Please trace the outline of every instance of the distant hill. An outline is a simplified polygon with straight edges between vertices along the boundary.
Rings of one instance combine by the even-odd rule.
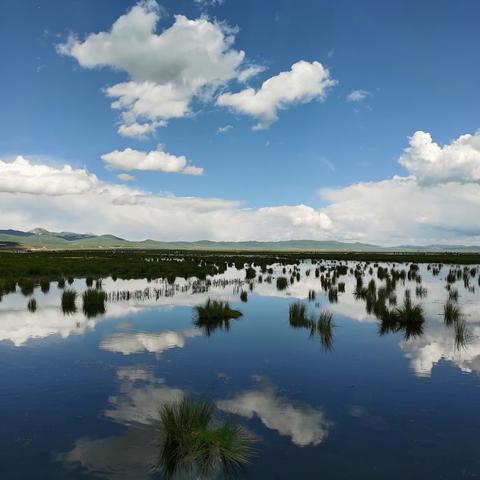
[[[480,252],[480,246],[440,245],[414,246],[404,245],[396,247],[384,247],[371,244],[338,242],[334,241],[297,240],[270,242],[249,241],[241,242],[218,242],[205,240],[192,242],[181,241],[177,242],[165,242],[148,239],[143,241],[129,241],[113,235],[95,235],[91,233],[83,234],[68,232],[51,232],[42,228],[36,228],[27,232],[12,229],[0,230],[0,249],[16,248],[42,250],[113,249],[171,249],[204,250],[281,251],[324,251],[389,252]]]

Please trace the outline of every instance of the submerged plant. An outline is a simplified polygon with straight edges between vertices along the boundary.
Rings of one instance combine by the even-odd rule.
[[[249,461],[253,454],[251,446],[251,441],[241,428],[229,422],[220,423],[217,427],[214,420],[214,407],[212,403],[207,401],[195,402],[186,397],[178,402],[164,405],[160,412],[160,419],[166,435],[165,442],[160,455],[160,467],[167,478],[171,478],[178,473],[185,473],[190,478],[205,478],[220,471],[230,477],[240,472]]]
[[[97,315],[105,313],[106,293],[102,290],[93,289],[89,288],[84,292],[82,296],[83,304],[83,312],[88,318],[97,316]]]

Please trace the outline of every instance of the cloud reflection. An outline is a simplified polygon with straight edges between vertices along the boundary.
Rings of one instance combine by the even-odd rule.
[[[326,417],[322,409],[311,407],[307,405],[301,406],[295,405],[286,399],[280,397],[273,386],[266,379],[257,376],[253,378],[259,383],[256,388],[243,392],[231,399],[218,401],[216,406],[223,411],[239,415],[250,419],[257,416],[267,428],[278,431],[280,435],[290,437],[292,442],[298,446],[317,445],[324,441],[327,437],[332,424]]]

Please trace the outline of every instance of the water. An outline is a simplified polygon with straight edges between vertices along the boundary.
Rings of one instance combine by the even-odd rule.
[[[275,278],[282,275],[282,266],[274,266],[272,283],[255,281],[252,292],[244,281],[246,271],[233,269],[213,278],[209,288],[192,280],[177,279],[175,288],[162,281],[103,279],[103,288],[109,295],[106,314],[87,319],[82,312],[79,298],[77,314],[63,315],[60,305],[61,291],[54,282],[46,295],[36,286],[37,312],[27,311],[28,298],[18,292],[5,295],[0,303],[0,409],[3,418],[0,433],[0,479],[139,479],[156,478],[151,469],[157,460],[161,442],[158,427],[159,409],[166,402],[176,401],[186,394],[215,401],[219,415],[230,416],[255,438],[256,455],[245,472],[248,479],[324,478],[329,479],[455,479],[480,477],[480,290],[477,273],[465,287],[462,278],[453,284],[467,331],[463,342],[456,342],[456,327],[444,325],[443,307],[448,295],[445,279],[450,267],[444,266],[437,277],[423,264],[419,272],[427,297],[417,298],[415,280],[398,281],[395,290],[399,307],[408,288],[414,303],[422,303],[426,320],[421,331],[406,339],[404,330],[379,335],[380,320],[366,311],[365,301],[354,297],[356,281],[351,272],[337,280],[345,283],[345,293],[339,293],[338,303],[330,303],[314,273],[315,265],[305,262],[299,266],[300,278],[284,291],[277,290]],[[325,348],[319,336],[306,329],[289,326],[289,304],[301,299],[312,315],[326,308],[333,312],[332,349]],[[209,298],[227,300],[244,315],[230,322],[229,328],[209,332],[195,327],[194,307]],[[371,277],[376,278],[377,289],[386,283],[377,279],[376,267],[371,276],[367,269],[362,281],[366,287]],[[70,287],[82,293],[86,281],[77,278]],[[240,302],[239,291],[248,290],[248,303]],[[316,300],[308,301],[309,290],[316,290]],[[410,267],[397,264],[398,270]]]

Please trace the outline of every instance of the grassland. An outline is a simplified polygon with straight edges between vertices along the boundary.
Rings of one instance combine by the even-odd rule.
[[[246,265],[257,265],[264,272],[271,263],[294,264],[306,259],[321,261],[326,260],[368,262],[392,262],[396,263],[411,262],[417,263],[480,264],[480,253],[437,253],[343,252],[232,252],[176,250],[164,251],[136,250],[82,250],[80,251],[12,252],[0,251],[0,278],[4,284],[7,279],[32,279],[39,282],[46,279],[55,280],[74,277],[86,277],[99,278],[109,276],[123,278],[166,278],[173,282],[176,277],[193,277],[204,278],[208,275],[223,273],[229,265],[242,268]]]

